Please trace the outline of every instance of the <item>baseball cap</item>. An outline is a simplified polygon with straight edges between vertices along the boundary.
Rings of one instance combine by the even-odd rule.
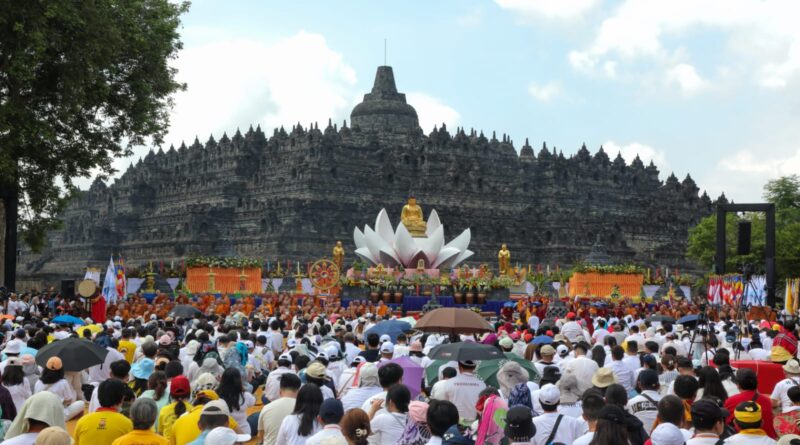
[[[562,344],[557,347],[556,350],[559,356],[563,357],[569,354],[569,348],[565,345]]]
[[[238,434],[233,430],[227,427],[218,427],[212,430],[206,437],[204,442],[217,445],[233,445],[238,443],[242,443],[250,441],[251,437],[249,434]]]
[[[319,415],[323,422],[327,424],[338,424],[344,415],[344,411],[342,403],[340,400],[333,398],[329,398],[324,401],[320,407]]]
[[[293,359],[290,353],[284,353],[280,355],[278,360],[280,361],[283,360],[290,362],[288,363],[293,363]]]
[[[187,378],[182,375],[178,375],[171,380],[170,387],[170,396],[174,397],[179,396],[185,396],[189,395],[191,391],[189,382]]]
[[[542,404],[549,405],[554,405],[559,404],[561,396],[560,391],[555,385],[551,384],[545,384],[540,390],[539,395],[539,399]]]
[[[499,345],[504,348],[512,348],[513,346],[513,340],[509,337],[505,337],[500,340]]]
[[[541,347],[540,351],[540,355],[555,355],[555,350],[552,346],[548,344]]]
[[[393,354],[394,352],[394,346],[392,343],[388,342],[383,342],[380,348],[380,352],[383,354]]]
[[[318,379],[328,380],[329,378],[326,374],[326,367],[322,363],[315,361],[310,364],[306,369],[306,376],[313,378]]]
[[[384,334],[380,336],[380,343],[391,342],[391,338],[388,334]]]
[[[354,364],[359,364],[365,362],[365,358],[362,356],[356,356],[351,363],[351,365]]]
[[[726,409],[720,407],[718,404],[711,400],[705,399],[700,399],[692,404],[691,411],[692,419],[698,419],[702,425],[710,421],[715,421],[719,419],[724,419],[728,417],[729,413]]]
[[[661,423],[653,430],[650,437],[653,445],[684,445],[686,440],[680,429],[675,425],[671,423]]]
[[[638,378],[639,382],[645,390],[653,387],[659,384],[659,379],[658,374],[655,370],[649,369],[644,369],[640,371]]]

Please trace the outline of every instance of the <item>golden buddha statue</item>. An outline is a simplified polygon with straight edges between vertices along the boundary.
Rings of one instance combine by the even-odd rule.
[[[509,271],[509,265],[511,256],[506,244],[502,244],[502,246],[498,253],[499,275],[508,275]]]
[[[333,262],[336,264],[340,271],[343,271],[343,265],[345,252],[342,245],[342,241],[337,241],[335,246],[332,251],[333,255]]]
[[[412,196],[408,198],[407,204],[403,206],[401,214],[401,221],[412,237],[426,237],[427,224],[426,224],[421,207],[416,202],[416,198]]]

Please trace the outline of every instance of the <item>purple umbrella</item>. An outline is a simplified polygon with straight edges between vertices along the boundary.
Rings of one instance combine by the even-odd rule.
[[[379,368],[389,363],[397,363],[403,370],[403,374],[402,383],[410,390],[413,401],[420,393],[424,370],[423,367],[416,363],[407,356],[402,356],[379,364]]]

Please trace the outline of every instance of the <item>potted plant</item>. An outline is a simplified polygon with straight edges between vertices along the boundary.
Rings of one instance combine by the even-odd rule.
[[[489,288],[489,281],[485,279],[480,279],[478,285],[477,304],[481,305],[485,305],[487,295]]]
[[[392,293],[389,287],[389,282],[385,279],[381,279],[380,281],[380,285],[383,290],[382,295],[382,297],[384,302],[388,303],[390,302],[392,297]]]
[[[354,261],[352,265],[353,273],[353,277],[356,278],[361,278],[363,269],[364,268],[364,264],[359,261]]]
[[[475,295],[476,297],[475,290],[476,284],[477,284],[475,280],[471,280],[468,284],[467,291],[465,297],[465,304],[470,305],[474,304],[475,300]]]
[[[379,291],[380,287],[377,281],[373,280],[369,280],[370,294],[370,300],[373,304],[377,304],[380,298],[380,294]]]
[[[466,287],[463,279],[458,279],[453,283],[454,293],[454,300],[455,304],[463,304],[464,300],[464,291]]]

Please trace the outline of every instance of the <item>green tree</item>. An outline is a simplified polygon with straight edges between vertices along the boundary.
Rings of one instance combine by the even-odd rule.
[[[178,30],[181,16],[189,7],[189,3],[164,0],[36,0],[14,1],[0,1],[0,193],[6,213],[5,282],[14,287],[17,223],[24,240],[35,250],[42,248],[47,230],[58,226],[57,215],[64,207],[71,193],[74,179],[97,173],[102,180],[114,172],[111,165],[113,158],[131,154],[131,148],[151,141],[158,144],[167,128],[173,93],[186,87],[174,79],[176,70],[168,64],[182,47]]]
[[[769,181],[764,187],[764,200],[776,205],[776,266],[778,279],[800,275],[800,179],[796,174]],[[729,213],[726,219],[726,271],[737,271],[743,263],[752,263],[760,274],[764,272],[765,234],[765,219],[763,214],[759,213],[740,215]],[[708,270],[713,268],[716,245],[716,215],[714,214],[701,220],[689,233],[687,256]],[[736,254],[736,243],[738,222],[746,219],[752,221],[752,233],[751,254],[742,256]]]

